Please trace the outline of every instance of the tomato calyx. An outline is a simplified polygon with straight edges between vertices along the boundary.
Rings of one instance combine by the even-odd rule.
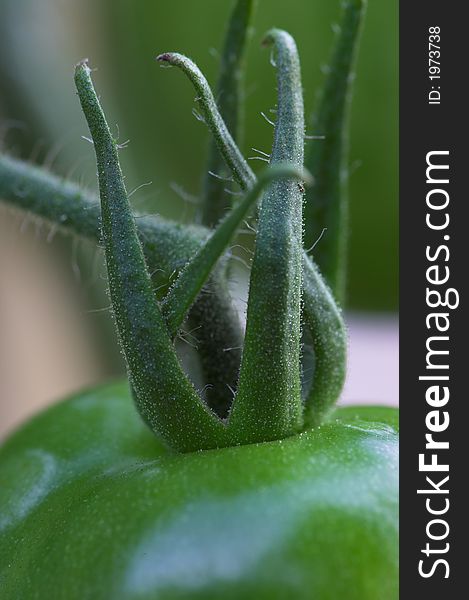
[[[304,184],[311,178],[303,169],[304,115],[299,58],[293,37],[281,30],[271,30],[263,42],[274,47],[278,89],[278,107],[270,165],[258,180],[242,155],[222,119],[207,81],[192,61],[177,53],[163,53],[156,60],[180,68],[195,86],[203,115],[233,176],[245,193],[244,199],[229,212],[210,237],[183,269],[161,303],[154,296],[151,278],[130,206],[118,157],[119,146],[112,136],[91,79],[91,71],[86,60],[76,66],[75,81],[81,105],[91,133],[97,160],[103,236],[110,295],[119,336],[126,360],[130,384],[138,411],[152,430],[174,449],[184,452],[287,438],[308,426],[304,417],[314,413],[316,425],[334,402],[343,380],[343,369],[338,375],[338,386],[323,386],[326,392],[313,409],[303,400],[301,384],[302,295],[309,296],[304,305],[308,323],[340,343],[333,345],[336,363],[345,362],[345,335],[340,313],[320,274],[302,248],[302,213]],[[196,297],[251,206],[265,188],[259,212],[256,244],[251,273],[246,330],[238,384],[227,419],[222,419],[207,406],[182,370],[172,342]],[[321,360],[315,366],[321,378]]]
[[[112,137],[94,90],[86,61],[77,66],[76,81],[82,106],[89,124],[98,161],[101,207],[93,203],[93,198],[79,187],[16,159],[0,156],[0,193],[5,200],[78,235],[95,241],[104,238],[112,304],[138,411],[150,428],[170,446],[181,452],[284,438],[322,423],[330,413],[343,387],[346,359],[346,333],[337,298],[342,298],[341,286],[345,265],[346,209],[343,174],[346,162],[346,117],[350,95],[351,69],[364,8],[363,1],[344,2],[343,17],[314,125],[316,135],[305,136],[299,61],[295,43],[288,33],[273,29],[263,40],[271,48],[271,61],[277,71],[278,99],[274,120],[274,142],[271,154],[255,152],[270,165],[258,178],[237,146],[241,98],[242,60],[252,8],[251,0],[241,0],[235,4],[227,32],[215,102],[209,84],[195,64],[181,54],[168,52],[158,57],[160,63],[181,69],[196,89],[197,115],[212,131],[208,184],[204,186],[200,221],[213,227],[219,221],[227,178],[236,183],[244,197],[211,232],[205,227],[177,225],[155,217],[136,218],[130,209],[118,158],[119,144]],[[245,341],[227,286],[227,258],[217,261],[259,194],[261,199],[251,280]],[[197,391],[181,367],[174,346],[175,338],[184,337],[184,329],[196,331],[202,393]],[[314,185],[304,190],[303,140],[313,139],[305,162],[314,177]],[[302,250],[302,202],[305,200],[305,240],[309,250]],[[316,244],[318,228],[326,233]]]

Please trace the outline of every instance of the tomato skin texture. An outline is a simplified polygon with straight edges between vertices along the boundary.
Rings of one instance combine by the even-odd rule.
[[[397,410],[383,407],[358,407],[338,409],[327,425],[281,441],[179,455],[164,448],[141,422],[123,381],[82,393],[45,411],[12,436],[0,451],[0,587],[2,600],[32,599],[49,600],[244,599],[389,600],[398,598],[398,454]]]

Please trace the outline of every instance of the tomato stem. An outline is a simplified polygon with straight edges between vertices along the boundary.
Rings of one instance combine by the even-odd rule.
[[[240,151],[226,125],[220,113],[211,89],[205,77],[194,62],[182,54],[171,52],[167,52],[157,56],[156,60],[160,63],[180,68],[189,79],[196,90],[198,106],[202,110],[203,117],[213,136],[215,142],[235,180],[240,186],[243,191],[255,184],[255,176]]]

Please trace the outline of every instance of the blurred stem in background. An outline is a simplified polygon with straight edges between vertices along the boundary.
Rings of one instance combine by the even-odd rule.
[[[312,254],[322,273],[342,307],[346,306],[347,268],[347,256],[349,217],[349,118],[355,62],[366,4],[366,0],[344,0],[343,5],[343,16],[336,32],[337,37],[332,56],[327,68],[325,83],[311,122],[311,128],[314,133],[305,162],[317,183],[306,191],[304,246]]]

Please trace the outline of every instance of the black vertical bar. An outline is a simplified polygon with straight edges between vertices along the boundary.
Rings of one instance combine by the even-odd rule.
[[[416,2],[400,1],[400,235],[401,239],[400,336],[401,468],[400,500],[401,561],[401,598],[449,599],[465,597],[466,580],[469,576],[467,537],[468,532],[466,508],[469,504],[469,443],[467,374],[469,328],[465,319],[469,263],[468,192],[465,184],[469,173],[469,134],[466,92],[469,73],[466,63],[469,23],[464,17],[465,3],[430,0]],[[439,468],[448,467],[448,471],[428,471],[432,459]],[[438,292],[453,308],[438,305]],[[449,448],[431,446],[433,442],[449,443]],[[445,168],[429,168],[428,162]],[[449,354],[432,354],[436,349]],[[450,398],[445,401],[446,386]]]

